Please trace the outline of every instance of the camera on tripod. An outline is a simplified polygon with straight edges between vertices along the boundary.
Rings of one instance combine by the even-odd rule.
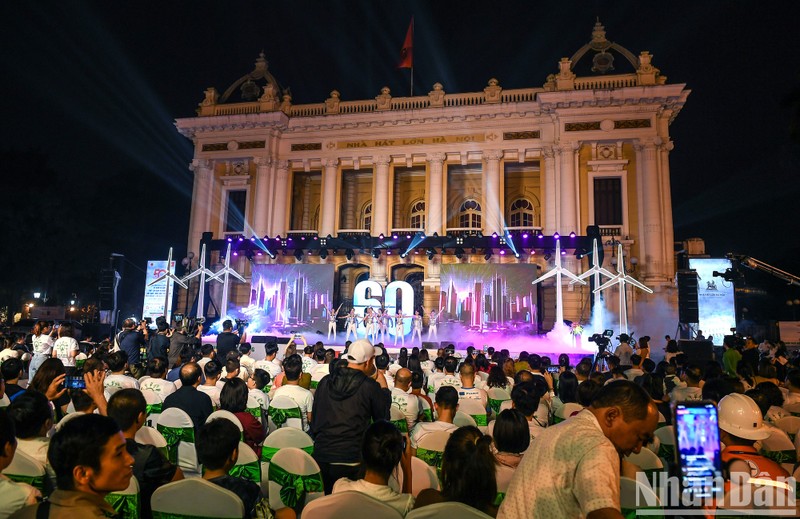
[[[610,339],[613,335],[613,330],[607,328],[602,334],[596,333],[589,337],[587,341],[593,342],[598,345],[598,350],[600,355],[604,354],[610,343]]]

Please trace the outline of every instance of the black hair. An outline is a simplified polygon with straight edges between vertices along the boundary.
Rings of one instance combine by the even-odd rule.
[[[15,379],[19,377],[23,368],[23,363],[19,358],[11,357],[6,360],[0,365],[0,374],[4,380],[10,380]]]
[[[783,394],[778,386],[771,382],[761,382],[756,385],[755,388],[760,390],[766,394],[770,402],[771,406],[782,407],[784,403],[784,399]]]
[[[759,408],[762,414],[762,418],[766,418],[767,413],[771,406],[770,400],[766,393],[759,389],[751,389],[743,393],[752,399],[756,404]]]
[[[204,357],[209,355],[214,352],[214,348],[213,344],[207,343],[201,345],[200,350],[202,354]]]
[[[48,420],[52,420],[52,412],[47,398],[44,394],[37,391],[28,390],[23,392],[15,398],[8,408],[8,412],[15,425],[17,438],[25,439],[37,437],[40,433],[42,428]]]
[[[424,382],[424,373],[420,371],[412,371],[411,386],[412,389],[422,389]]]
[[[526,381],[515,385],[511,392],[511,398],[515,409],[519,410],[526,417],[531,416],[535,413],[539,405],[541,396],[533,381]]]
[[[225,369],[228,374],[230,374],[240,369],[241,365],[238,359],[228,357],[225,363]]]
[[[641,363],[642,359],[642,357],[638,354],[634,354],[630,356],[631,363],[633,366],[637,366]]]
[[[228,330],[232,329],[233,325],[233,322],[229,319],[227,319],[223,321],[222,326],[223,330]]]
[[[385,420],[380,420],[371,424],[367,429],[363,438],[361,451],[362,457],[362,474],[370,470],[387,477],[393,472],[400,461],[404,451],[404,438],[395,425]]]
[[[233,413],[243,412],[247,409],[248,389],[246,383],[236,376],[227,380],[220,393],[220,408]]]
[[[279,350],[277,343],[274,342],[270,342],[265,344],[265,355],[268,356],[279,353],[278,352],[278,348]]]
[[[577,394],[578,403],[587,408],[592,403],[600,388],[605,387],[595,380],[591,379],[584,380],[578,385]]]
[[[618,380],[605,385],[598,388],[590,405],[596,409],[615,406],[619,407],[622,412],[623,419],[627,422],[634,420],[640,420],[646,418],[649,406],[652,401],[650,397],[644,389],[632,382],[628,381]]]
[[[251,351],[252,347],[250,343],[248,342],[242,342],[241,344],[240,342],[238,349],[240,354],[244,355],[249,353]]]
[[[787,372],[786,378],[786,382],[796,388],[800,388],[800,369],[792,369]],[[5,372],[4,375],[5,377]]]
[[[453,356],[448,356],[444,362],[444,371],[447,373],[455,373],[458,365],[458,360]]]
[[[442,370],[444,367],[444,358],[440,357],[437,357],[434,361],[434,365],[437,370]]]
[[[591,372],[591,363],[580,361],[575,368],[576,375],[586,378],[588,378]]]
[[[110,438],[120,433],[120,429],[114,420],[105,416],[94,414],[86,414],[67,421],[51,438],[48,451],[48,459],[56,475],[57,487],[62,490],[74,490],[74,484],[73,471],[76,466],[87,466],[96,471],[100,471],[101,458]]]
[[[94,402],[91,396],[85,391],[81,389],[69,389],[69,397],[73,404],[75,411],[79,411],[84,412],[89,409],[90,409]]]
[[[388,368],[390,360],[388,354],[383,353],[375,357],[375,366],[379,369],[384,370]]]
[[[68,322],[63,322],[59,327],[59,331],[58,333],[59,337],[67,337],[74,338],[74,329],[72,324]]]
[[[530,444],[530,432],[527,419],[522,412],[516,409],[505,409],[498,414],[493,431],[493,436],[496,448],[499,452],[518,453],[522,453],[526,451]]]
[[[441,477],[442,494],[446,501],[455,501],[460,502],[484,512],[489,512],[497,493],[497,487],[495,475],[496,462],[491,449],[492,440],[491,436],[483,435],[477,427],[467,426],[455,430],[448,440],[443,453]]]
[[[406,368],[412,371],[423,371],[420,360],[418,355],[411,354],[408,358],[407,364]]]
[[[642,370],[646,373],[651,373],[655,370],[656,366],[656,364],[652,359],[648,358],[642,361]]]
[[[0,408],[0,452],[4,451],[6,444],[16,444],[16,430],[14,422],[9,415],[6,409]]]
[[[569,371],[561,373],[558,380],[558,396],[562,403],[576,403],[577,401],[578,380],[575,374]]]
[[[320,362],[324,362],[326,355],[327,354],[325,349],[323,348],[318,348],[314,350],[313,357],[315,361]]]
[[[255,381],[256,387],[262,390],[266,388],[269,384],[271,380],[270,374],[265,370],[258,368],[256,368],[253,373],[252,377]]]
[[[203,371],[207,379],[217,377],[221,373],[222,367],[218,361],[214,360],[209,360],[211,361],[207,361],[203,367]]]
[[[294,354],[284,359],[283,366],[286,380],[291,381],[295,381],[299,379],[302,373],[302,360],[299,355]]]
[[[65,368],[60,359],[50,357],[46,359],[40,366],[33,378],[29,383],[28,389],[40,392],[40,393],[45,394],[51,382],[58,376],[65,373]]]
[[[696,365],[689,365],[684,368],[683,372],[686,377],[690,382],[695,383],[699,383],[702,379],[702,372],[700,367]]]
[[[734,387],[732,383],[728,378],[722,377],[717,377],[706,381],[701,390],[703,400],[711,400],[717,403],[725,396],[734,392]]]
[[[200,427],[197,436],[195,445],[199,462],[209,470],[218,470],[223,468],[238,446],[241,433],[236,425],[228,419],[219,418],[210,421]]]
[[[441,408],[456,410],[458,403],[458,393],[454,386],[441,386],[435,395],[435,403]]]
[[[506,376],[501,367],[497,365],[494,365],[490,368],[488,377],[486,381],[486,386],[490,388],[501,388],[505,389],[508,385],[508,380]]]
[[[141,391],[131,388],[126,388],[118,391],[112,395],[108,402],[107,409],[107,415],[114,420],[122,431],[126,431],[134,425],[140,414],[146,412],[146,401]]]
[[[163,316],[158,316],[155,321],[156,326],[158,331],[162,332],[166,331],[169,327],[169,326],[166,320]]]
[[[152,377],[161,375],[167,371],[168,360],[163,357],[153,357],[148,363],[147,367],[147,371],[148,375]]]
[[[187,363],[181,367],[179,372],[179,376],[182,386],[193,386],[199,380],[201,375],[201,371],[198,365],[194,363]]]

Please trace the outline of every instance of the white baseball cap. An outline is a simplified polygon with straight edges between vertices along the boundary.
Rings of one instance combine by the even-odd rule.
[[[382,353],[382,349],[378,347],[374,347],[370,341],[366,339],[360,339],[351,343],[344,358],[350,362],[357,364],[361,364],[365,363],[370,359]]]

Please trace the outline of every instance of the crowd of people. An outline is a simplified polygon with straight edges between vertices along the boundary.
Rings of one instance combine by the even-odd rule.
[[[638,470],[624,458],[652,444],[655,430],[672,422],[671,403],[705,400],[719,404],[723,459],[732,466],[759,467],[761,478],[789,477],[785,467],[763,456],[760,441],[781,432],[776,423],[800,403],[800,358],[780,346],[727,336],[721,360],[697,366],[667,337],[662,360],[656,362],[647,337],[634,344],[627,335],[599,367],[590,356],[571,366],[567,354],[555,359],[523,351],[513,357],[507,350],[401,348],[395,358],[381,344],[358,338],[340,353],[320,342],[308,346],[265,344],[262,359],[227,320],[215,344],[202,343],[202,330],[173,329],[161,318],[152,330],[145,324],[126,319],[119,334],[98,343],[76,341],[67,325],[55,330],[44,320],[33,326],[29,347],[17,346],[27,341],[9,341],[1,352],[0,470],[7,468],[19,453],[44,467],[45,476],[38,488],[0,476],[0,517],[37,517],[37,509],[45,506],[51,517],[113,516],[116,510],[103,498],[126,489],[134,475],[140,488],[141,517],[151,517],[150,497],[161,485],[197,476],[233,492],[244,503],[244,517],[293,517],[302,511],[303,502],[272,510],[260,485],[229,473],[238,459],[240,439],[260,458],[264,441],[277,426],[297,427],[310,435],[325,495],[354,490],[372,496],[406,516],[411,510],[441,502],[460,502],[495,517],[621,517],[620,478]],[[188,474],[157,447],[139,441],[136,434],[147,424],[151,403],[155,394],[160,412],[177,407],[192,419],[197,458],[204,468],[200,474]],[[435,466],[440,487],[412,492],[412,457]],[[299,414],[277,425],[270,418],[270,402],[285,398],[296,404]],[[427,436],[444,432],[450,436],[439,456],[425,448]],[[238,420],[208,419],[215,410],[228,411]],[[726,417],[756,412],[748,426]],[[465,425],[459,409],[471,409]],[[397,407],[403,418],[392,418],[391,407]],[[260,412],[248,408],[256,400]]]

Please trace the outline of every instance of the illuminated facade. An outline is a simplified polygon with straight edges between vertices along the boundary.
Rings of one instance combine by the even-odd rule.
[[[395,232],[445,236],[537,233],[586,234],[587,226],[598,225],[604,242],[618,239],[639,263],[635,275],[671,301],[675,270],[669,160],[672,143],[668,129],[690,94],[684,84],[668,84],[645,50],[637,56],[606,39],[602,25],[596,24],[591,41],[569,59],[564,57],[542,87],[506,90],[493,78],[481,92],[448,94],[438,82],[426,96],[394,97],[386,87],[372,100],[343,101],[335,89],[323,103],[294,105],[290,93],[281,91],[262,54],[252,72],[239,79],[221,96],[214,87],[207,89],[195,117],[176,120],[178,130],[193,141],[195,150],[191,167],[195,176],[188,250],[198,252],[203,232],[212,232],[215,239],[231,236],[307,239],[342,236],[391,237]],[[452,248],[429,255],[419,249],[405,256],[354,249],[350,259],[343,250],[297,254],[260,255],[250,258],[256,263],[327,263],[335,265],[334,301],[349,303],[355,283],[367,278],[384,285],[393,280],[407,280],[419,290],[416,302],[429,310],[440,302],[439,272],[441,264],[495,262],[538,264],[545,271],[550,268],[542,252],[520,244],[521,256],[501,255],[496,247],[488,260],[484,250],[466,249],[459,259]],[[565,289],[565,318],[575,320],[586,317],[587,288]],[[540,296],[542,325],[549,329],[554,318],[552,285],[545,285]],[[246,306],[249,286],[234,286],[230,301]],[[576,272],[586,268],[588,260],[578,260],[570,250],[564,265]],[[250,276],[250,263],[242,256],[235,262],[238,271]],[[596,73],[577,77],[579,62]],[[607,262],[615,247],[605,244]],[[243,101],[232,102],[233,94],[241,94]],[[613,65],[630,73],[613,73]]]

